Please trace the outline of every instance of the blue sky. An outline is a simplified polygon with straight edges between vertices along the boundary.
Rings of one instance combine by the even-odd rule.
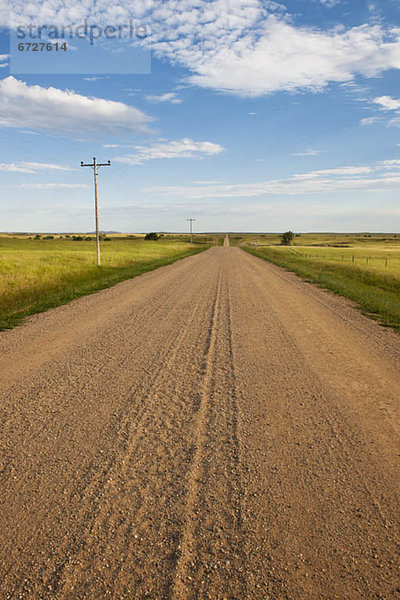
[[[111,159],[112,167],[100,170],[101,229],[127,232],[156,230],[185,231],[187,217],[196,217],[196,229],[203,231],[400,231],[400,2],[396,0],[367,1],[361,0],[293,0],[281,3],[257,0],[169,0],[152,2],[152,28],[148,26],[149,0],[111,4],[102,0],[93,5],[89,18],[103,26],[133,19],[149,28],[145,40],[97,41],[91,48],[87,40],[67,40],[70,48],[59,62],[55,53],[38,58],[15,49],[16,29],[11,29],[12,44],[10,57],[10,25],[5,4],[0,5],[1,34],[0,39],[0,231],[93,231],[92,171],[78,167],[81,160],[88,162],[95,156],[103,162]],[[30,7],[39,23],[82,23],[88,4],[69,2],[67,15],[60,0],[31,0],[13,23],[31,23]],[[82,75],[90,53],[96,68]]]

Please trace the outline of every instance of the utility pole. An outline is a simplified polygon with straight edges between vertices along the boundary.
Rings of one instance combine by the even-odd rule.
[[[98,200],[98,187],[97,183],[98,171],[99,168],[105,166],[111,166],[110,160],[106,163],[97,163],[96,157],[93,158],[93,163],[89,164],[85,164],[81,160],[81,167],[89,167],[93,168],[94,174],[94,180],[95,202],[95,213],[96,235],[97,260],[97,264],[99,267],[101,263],[100,252],[100,242],[99,223]]]
[[[192,245],[193,241],[193,235],[192,231],[193,223],[194,222],[197,220],[193,218],[188,218],[187,221],[190,222],[190,242]]]

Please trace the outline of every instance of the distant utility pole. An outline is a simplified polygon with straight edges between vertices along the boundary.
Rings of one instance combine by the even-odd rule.
[[[190,242],[192,245],[193,241],[193,222],[194,222],[197,220],[193,218],[188,218],[187,221],[190,222]]]
[[[97,163],[96,157],[93,158],[93,163],[89,164],[85,164],[81,160],[81,167],[89,167],[93,168],[94,174],[94,180],[95,202],[95,213],[96,235],[97,260],[97,264],[99,267],[101,263],[100,252],[100,241],[99,224],[98,201],[98,187],[97,183],[98,169],[104,166],[111,166],[110,160],[106,163]]]

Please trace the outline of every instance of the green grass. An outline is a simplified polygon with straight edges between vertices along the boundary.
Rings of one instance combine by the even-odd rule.
[[[331,290],[356,302],[362,310],[377,319],[385,325],[400,329],[400,238],[388,235],[365,237],[326,234],[322,235],[310,234],[295,238],[295,245],[290,247],[278,246],[278,237],[244,236],[236,242],[244,249],[252,254],[298,274],[309,281]]]
[[[197,244],[191,245],[178,237],[163,239],[155,242],[145,241],[141,238],[122,238],[112,237],[111,241],[102,242],[102,267],[96,267],[95,248],[95,241],[72,241],[68,239],[36,240],[20,237],[0,236],[0,329],[10,328],[18,324],[27,316],[65,303],[73,299],[111,286],[123,280],[128,279],[204,250],[208,246]]]

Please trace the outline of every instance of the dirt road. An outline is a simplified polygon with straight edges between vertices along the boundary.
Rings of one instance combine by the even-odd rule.
[[[362,316],[350,304],[236,248],[217,248],[30,319],[25,325],[0,335],[1,464],[0,469],[0,599],[5,600],[209,599],[214,600],[363,600],[400,598],[399,474],[400,470],[400,337]]]

